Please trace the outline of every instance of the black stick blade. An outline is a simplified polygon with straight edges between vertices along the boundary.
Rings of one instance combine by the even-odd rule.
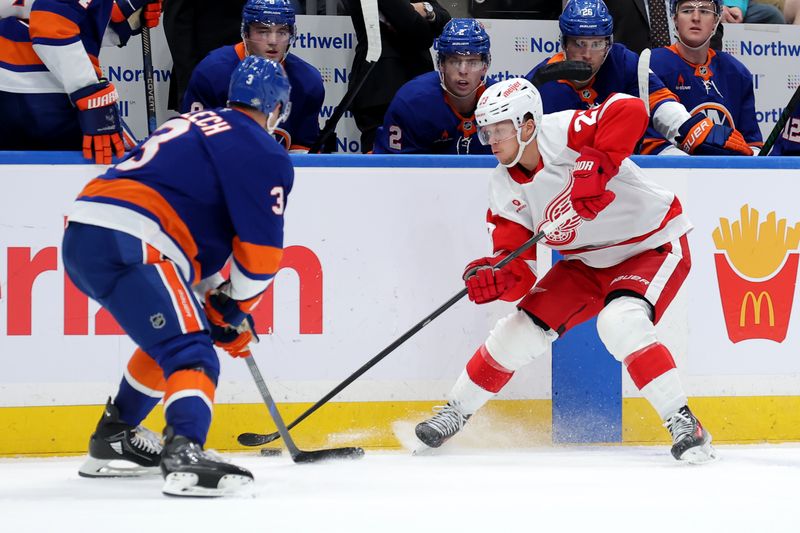
[[[364,456],[364,450],[359,447],[345,447],[311,451],[301,451],[292,458],[295,463],[310,463],[330,460],[353,459],[359,459]]]
[[[243,446],[256,447],[265,445],[281,437],[279,433],[275,432],[270,434],[246,433],[242,433],[237,437],[237,441]]]
[[[543,84],[551,81],[562,80],[585,81],[589,79],[592,75],[592,69],[589,64],[581,61],[574,61],[566,60],[545,65],[537,70],[533,77],[532,82],[534,86],[538,87]]]

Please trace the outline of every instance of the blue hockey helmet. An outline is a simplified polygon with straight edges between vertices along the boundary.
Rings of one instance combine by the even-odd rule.
[[[455,55],[480,54],[488,66],[491,62],[490,45],[490,38],[482,23],[472,18],[452,18],[445,26],[436,42],[437,56],[438,61],[441,65],[447,55]]]
[[[563,38],[568,36],[581,37],[611,37],[613,33],[613,19],[606,5],[603,0],[569,0],[559,18],[559,27]]]
[[[670,0],[670,12],[673,17],[677,14],[678,5],[684,2],[689,1],[699,1],[697,0]],[[717,16],[721,16],[722,10],[722,4],[721,0],[705,0],[713,3],[717,14]]]
[[[228,105],[234,103],[246,106],[260,111],[269,117],[275,108],[277,104],[281,104],[280,115],[272,128],[287,119],[290,111],[290,82],[282,66],[274,61],[257,56],[247,56],[234,71],[231,77],[228,95]]]
[[[296,27],[295,10],[290,0],[247,0],[243,8],[242,17],[241,33],[243,37],[247,34],[247,30],[250,24],[257,23],[268,25],[285,25],[289,27],[292,35],[290,43],[292,45],[297,33]]]

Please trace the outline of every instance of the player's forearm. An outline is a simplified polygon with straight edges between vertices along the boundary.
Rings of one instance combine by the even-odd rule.
[[[665,138],[671,143],[675,144],[679,131],[680,126],[686,122],[691,116],[684,106],[677,102],[672,101],[664,102],[658,106],[653,114],[652,119],[654,128]]]

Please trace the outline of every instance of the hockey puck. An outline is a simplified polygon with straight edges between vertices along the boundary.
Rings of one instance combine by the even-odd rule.
[[[263,448],[259,451],[261,456],[270,457],[277,457],[282,455],[282,449],[280,448]]]

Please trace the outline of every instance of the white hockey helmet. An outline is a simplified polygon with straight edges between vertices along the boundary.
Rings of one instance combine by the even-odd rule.
[[[488,136],[482,133],[483,127],[492,124],[509,120],[513,123],[520,146],[517,156],[513,162],[505,166],[510,167],[516,165],[520,158],[524,149],[537,135],[543,114],[543,108],[540,94],[530,81],[524,78],[512,78],[492,85],[486,89],[478,102],[475,113],[476,121],[479,128],[479,138],[483,144],[488,144]],[[534,131],[531,137],[526,141],[521,140],[521,127],[528,118],[534,120]]]

